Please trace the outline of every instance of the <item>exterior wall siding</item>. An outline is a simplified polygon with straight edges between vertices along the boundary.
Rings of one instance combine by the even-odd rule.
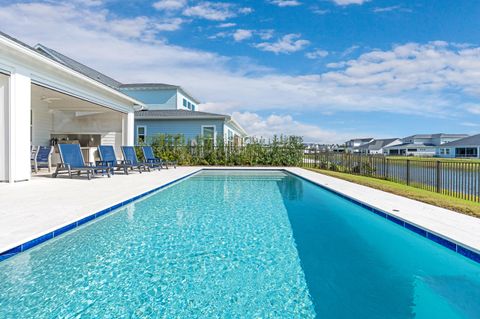
[[[122,92],[148,105],[148,110],[154,110],[177,109],[177,90],[139,90],[125,89],[121,89]]]
[[[48,146],[50,142],[50,134],[52,130],[53,126],[53,114],[49,111],[47,102],[35,102],[35,104],[32,104],[32,145],[39,146]]]
[[[7,112],[9,100],[8,94],[9,90],[9,77],[4,75],[0,74],[0,181],[6,181],[8,178],[8,164],[7,160],[8,150],[8,143],[7,139],[8,129],[8,114]]]
[[[146,126],[147,142],[148,139],[160,134],[182,134],[187,141],[196,139],[197,137],[201,135],[202,126],[209,125],[215,126],[217,138],[223,136],[224,132],[223,131],[224,122],[220,120],[160,120],[162,119],[155,120],[141,120],[135,119],[135,142],[138,142],[137,133],[137,126]]]

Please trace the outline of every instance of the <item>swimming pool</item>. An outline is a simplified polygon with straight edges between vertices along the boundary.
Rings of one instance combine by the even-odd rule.
[[[107,318],[131,317],[136,318],[204,318],[209,317],[226,318],[476,318],[480,318],[480,268],[479,264],[383,218],[347,200],[302,179],[280,171],[204,171],[170,187],[128,205],[110,214],[0,263],[0,318],[74,318],[78,317]]]

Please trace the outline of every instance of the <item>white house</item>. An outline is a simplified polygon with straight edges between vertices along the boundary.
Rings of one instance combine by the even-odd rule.
[[[143,103],[109,86],[108,79],[104,79],[87,67],[79,64],[77,68],[83,68],[83,72],[66,65],[39,48],[33,48],[0,32],[0,181],[12,182],[29,180],[31,176],[30,149],[31,145],[49,145],[52,139],[76,141],[86,148],[87,154],[91,153],[87,149],[100,143],[113,145],[117,147],[121,145],[134,145],[134,111],[143,107]]]
[[[387,139],[374,139],[374,140],[370,142],[357,147],[357,151],[362,154],[385,154],[386,152],[386,148],[402,144],[402,143],[401,139],[397,138],[391,138]]]
[[[419,134],[406,137],[402,139],[402,143],[397,145],[386,147],[385,148],[387,155],[416,156],[421,156],[430,157],[435,156],[437,147],[444,144],[469,136],[465,134],[449,134],[439,133],[437,134]]]
[[[449,158],[480,158],[480,134],[474,135],[446,143],[438,147],[437,146],[436,154],[438,157]]]
[[[355,138],[345,142],[345,152],[354,153],[358,153],[358,147],[371,142],[372,140],[373,142],[373,138]]]

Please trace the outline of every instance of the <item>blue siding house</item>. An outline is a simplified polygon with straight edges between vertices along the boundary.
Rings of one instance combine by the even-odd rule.
[[[247,134],[243,128],[229,115],[202,112],[198,111],[199,100],[198,100],[179,86],[156,83],[147,83],[143,84],[123,84],[118,87],[122,92],[144,103],[148,108],[135,113],[135,143],[141,143],[161,134],[180,134],[184,136],[187,141],[194,141],[199,137],[206,139],[211,139],[215,143],[219,138],[223,138],[224,142],[233,145],[242,145]]]

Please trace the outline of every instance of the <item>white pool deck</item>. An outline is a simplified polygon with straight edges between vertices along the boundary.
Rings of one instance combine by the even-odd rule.
[[[133,173],[128,175],[118,174],[111,178],[101,177],[89,181],[84,178],[70,178],[60,177],[56,179],[45,176],[35,176],[31,181],[12,184],[0,184],[0,252],[2,252],[88,216],[116,204],[203,169],[203,167],[177,167],[179,168],[139,174]],[[383,211],[442,236],[480,253],[480,219],[460,214],[441,208],[320,174],[299,168],[278,168],[285,169],[321,185],[328,187]],[[207,169],[225,169],[225,167],[209,168]],[[253,169],[237,167],[235,169]]]

